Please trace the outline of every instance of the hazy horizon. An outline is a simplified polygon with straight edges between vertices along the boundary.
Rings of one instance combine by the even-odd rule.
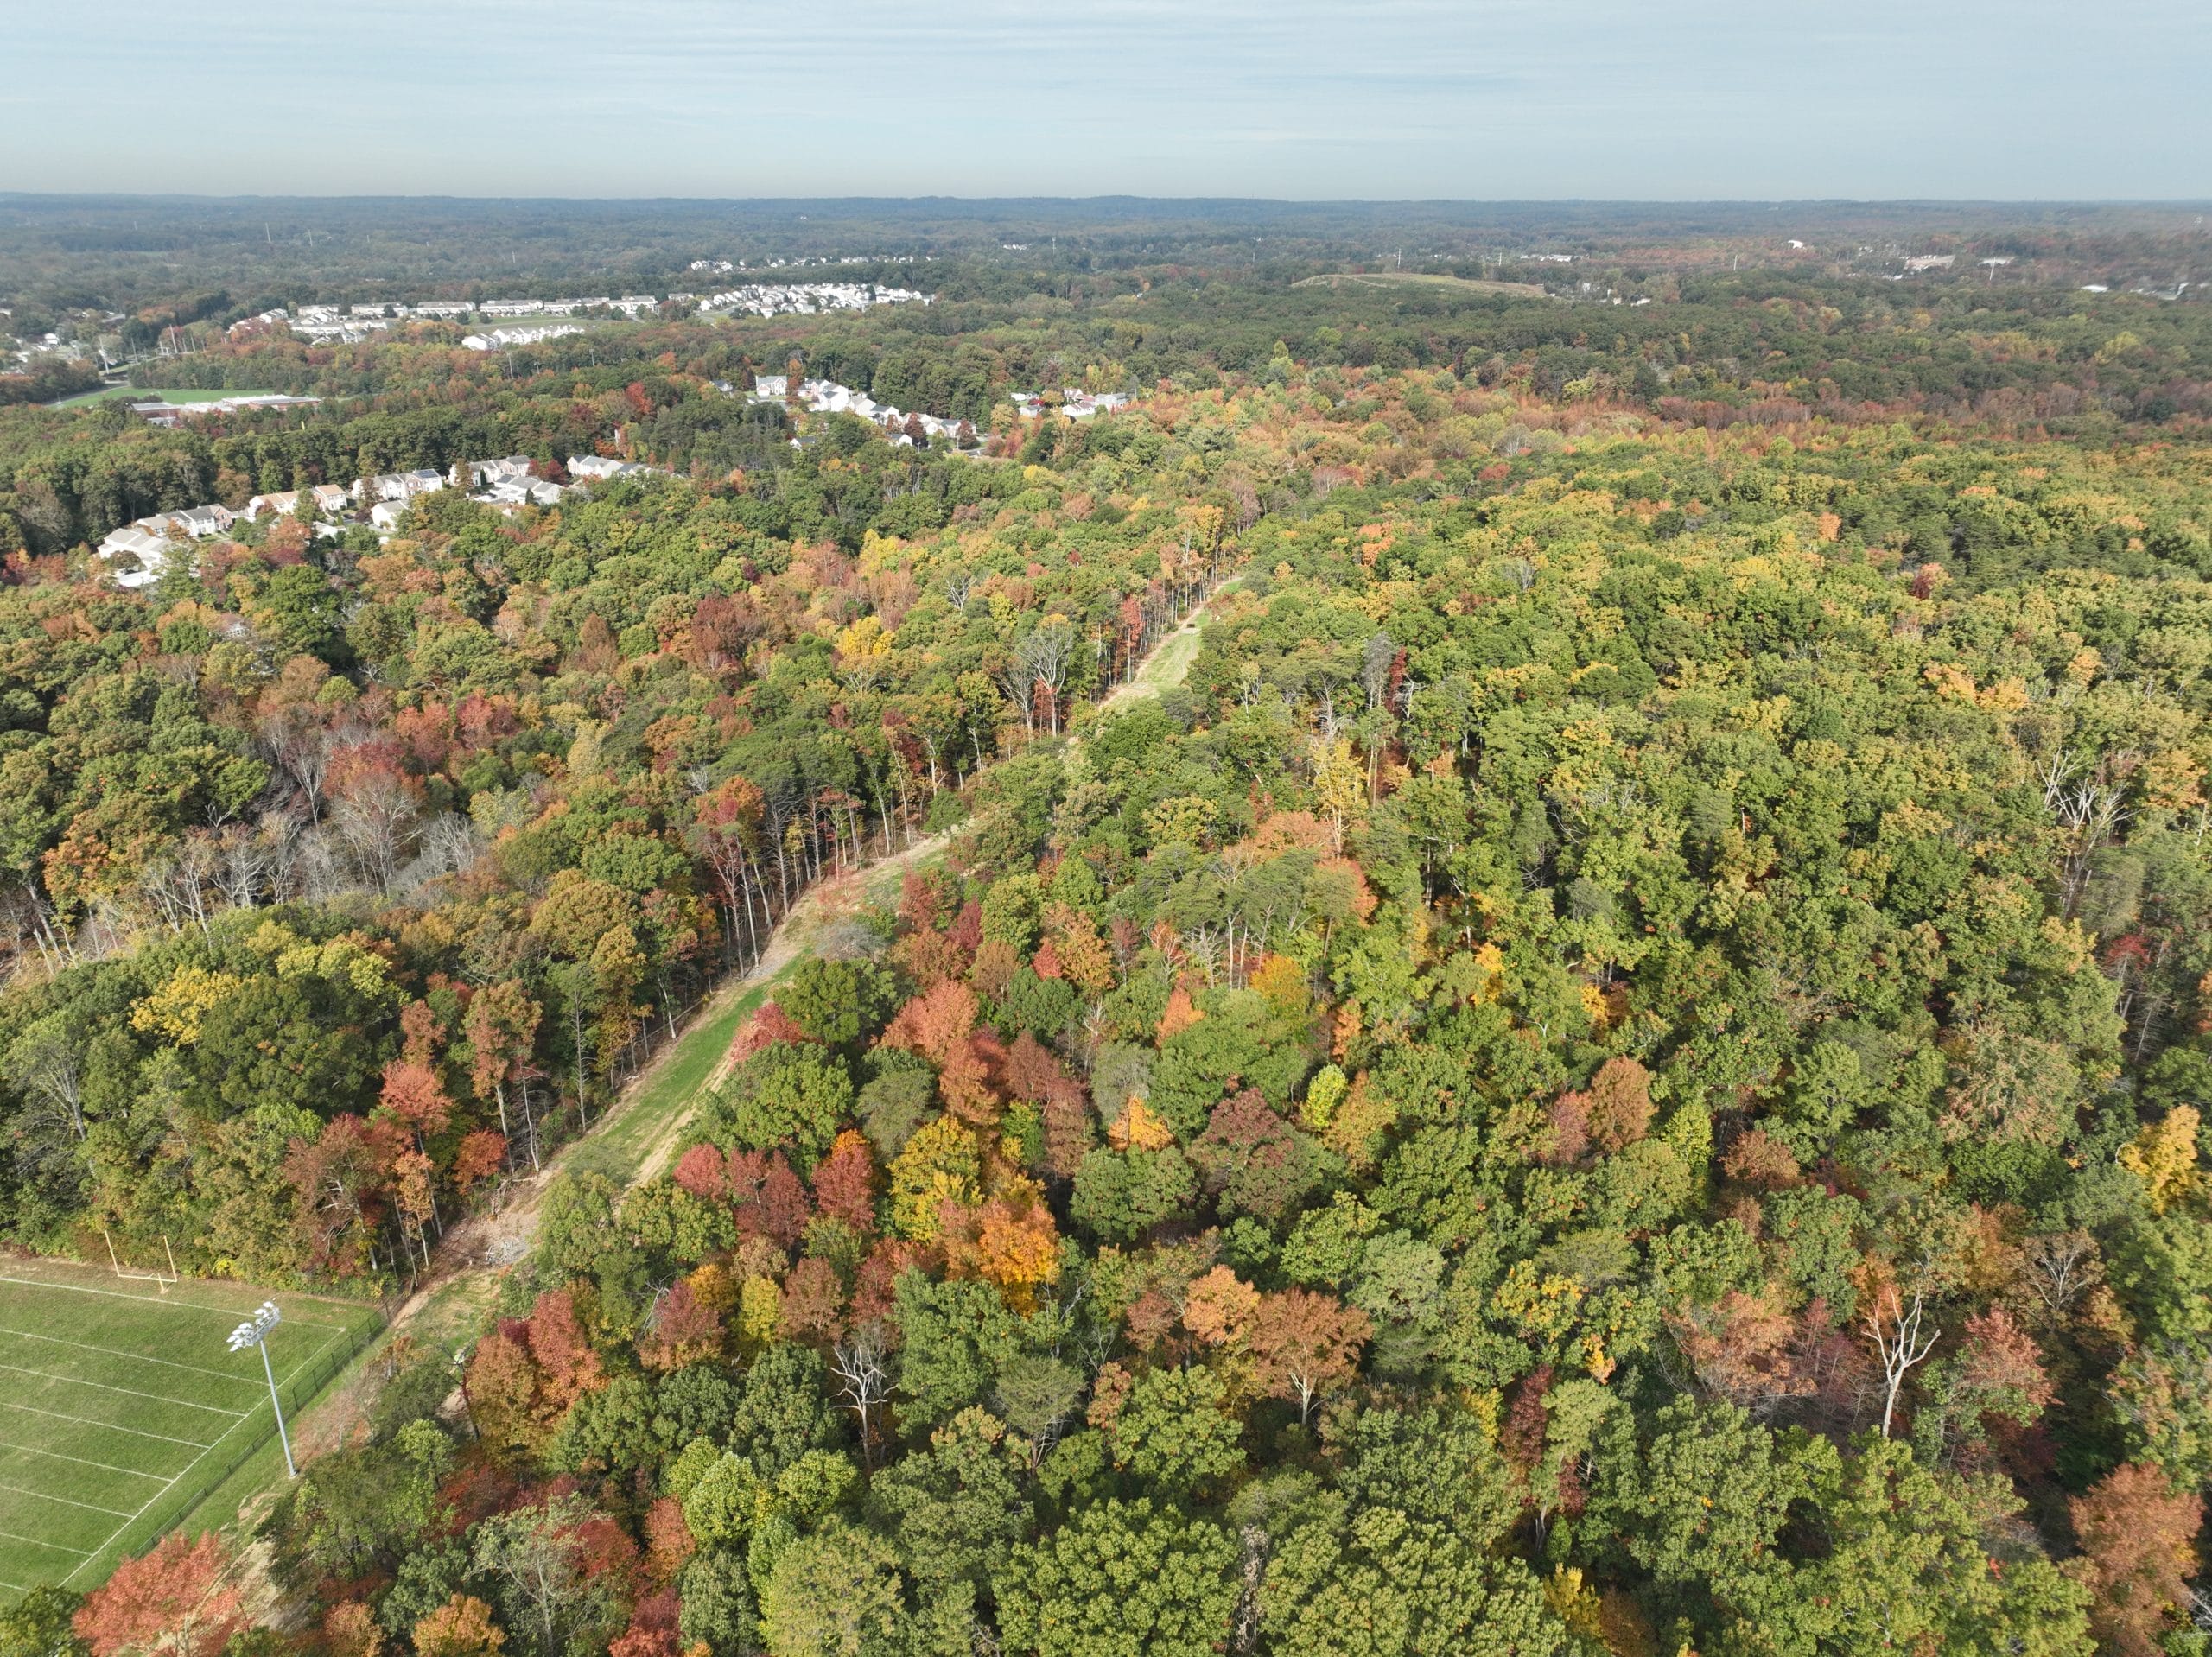
[[[1810,19],[1741,0],[1710,0],[1675,15],[1606,0],[1567,16],[1526,0],[1378,0],[1352,19],[1306,0],[1179,8],[1154,0],[1104,0],[1079,15],[1044,13],[1020,0],[978,0],[956,16],[858,0],[768,15],[737,4],[388,1],[315,15],[254,0],[188,6],[126,0],[91,12],[49,9],[15,25],[16,73],[0,98],[1,187],[22,193],[423,196],[555,200],[1090,199],[1374,202],[2177,201],[2211,195],[2212,52],[2190,10],[2170,0],[2119,0],[2105,8],[1883,0]]]

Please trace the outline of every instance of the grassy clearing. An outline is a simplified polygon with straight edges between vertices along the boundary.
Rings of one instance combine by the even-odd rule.
[[[119,1559],[220,1497],[225,1485],[266,1483],[282,1463],[259,1355],[228,1351],[228,1332],[269,1294],[245,1286],[188,1281],[162,1293],[152,1285],[59,1261],[0,1261],[0,1587],[20,1590],[42,1582],[96,1586]],[[309,1405],[381,1321],[376,1308],[285,1293],[276,1297],[286,1314],[269,1348],[289,1415]]]
[[[1214,600],[1235,588],[1243,578],[1234,575],[1218,583],[1205,602],[1192,612],[1177,630],[1159,643],[1128,682],[1116,689],[1104,702],[1102,711],[1109,712],[1123,708],[1138,698],[1155,695],[1185,682],[1201,647],[1208,608]]]
[[[1332,273],[1314,276],[1293,283],[1294,289],[1321,285],[1335,288],[1344,286],[1375,288],[1412,287],[1474,295],[1541,299],[1548,296],[1545,289],[1538,285],[1418,272],[1389,271],[1362,273]]]
[[[138,402],[161,400],[177,404],[212,403],[232,397],[276,395],[271,392],[194,388],[167,389],[126,386],[105,387],[61,400],[50,406],[66,408],[119,399]]]
[[[567,1160],[571,1169],[604,1174],[620,1186],[632,1184],[660,1140],[702,1091],[744,1020],[762,1003],[782,973],[736,995],[725,995],[690,1024],[612,1120],[579,1142]]]

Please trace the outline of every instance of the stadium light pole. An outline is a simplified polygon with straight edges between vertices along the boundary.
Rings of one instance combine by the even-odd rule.
[[[297,1471],[291,1452],[279,1397],[265,1343],[269,1333],[281,1322],[281,1313],[273,1301],[264,1302],[251,1319],[238,1325],[229,1336],[229,1348],[234,1354],[250,1346],[260,1350],[289,1476],[296,1479]]]

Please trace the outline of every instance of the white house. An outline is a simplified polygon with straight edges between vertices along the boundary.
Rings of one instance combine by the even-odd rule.
[[[404,499],[379,501],[371,508],[370,520],[372,526],[378,530],[388,532],[397,530],[400,519],[408,509],[408,504]]]
[[[218,503],[177,510],[168,517],[186,534],[195,538],[210,536],[226,531],[235,521],[233,514]]]
[[[158,580],[166,568],[171,543],[158,530],[149,530],[147,523],[162,520],[145,520],[111,531],[98,549],[99,555],[110,567],[119,586],[128,588],[143,587]]]
[[[295,490],[253,495],[240,517],[249,523],[257,522],[264,515],[276,517],[291,515],[296,509],[300,492]]]
[[[570,455],[566,461],[567,468],[572,476],[582,478],[611,479],[640,472],[645,469],[632,463],[600,455]]]
[[[525,505],[550,506],[557,503],[565,492],[560,486],[545,480],[524,478],[496,480],[474,498],[509,515]]]

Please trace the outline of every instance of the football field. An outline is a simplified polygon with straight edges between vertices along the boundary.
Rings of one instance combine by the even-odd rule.
[[[283,1319],[269,1337],[269,1351],[289,1419],[327,1385],[381,1320],[375,1308],[224,1284],[184,1281],[161,1293],[153,1284],[54,1262],[0,1260],[0,1590],[57,1582],[81,1590],[98,1584],[122,1556],[141,1551],[266,1449],[275,1477],[283,1476],[267,1383],[258,1352],[228,1350],[229,1332],[265,1298],[277,1300]]]

